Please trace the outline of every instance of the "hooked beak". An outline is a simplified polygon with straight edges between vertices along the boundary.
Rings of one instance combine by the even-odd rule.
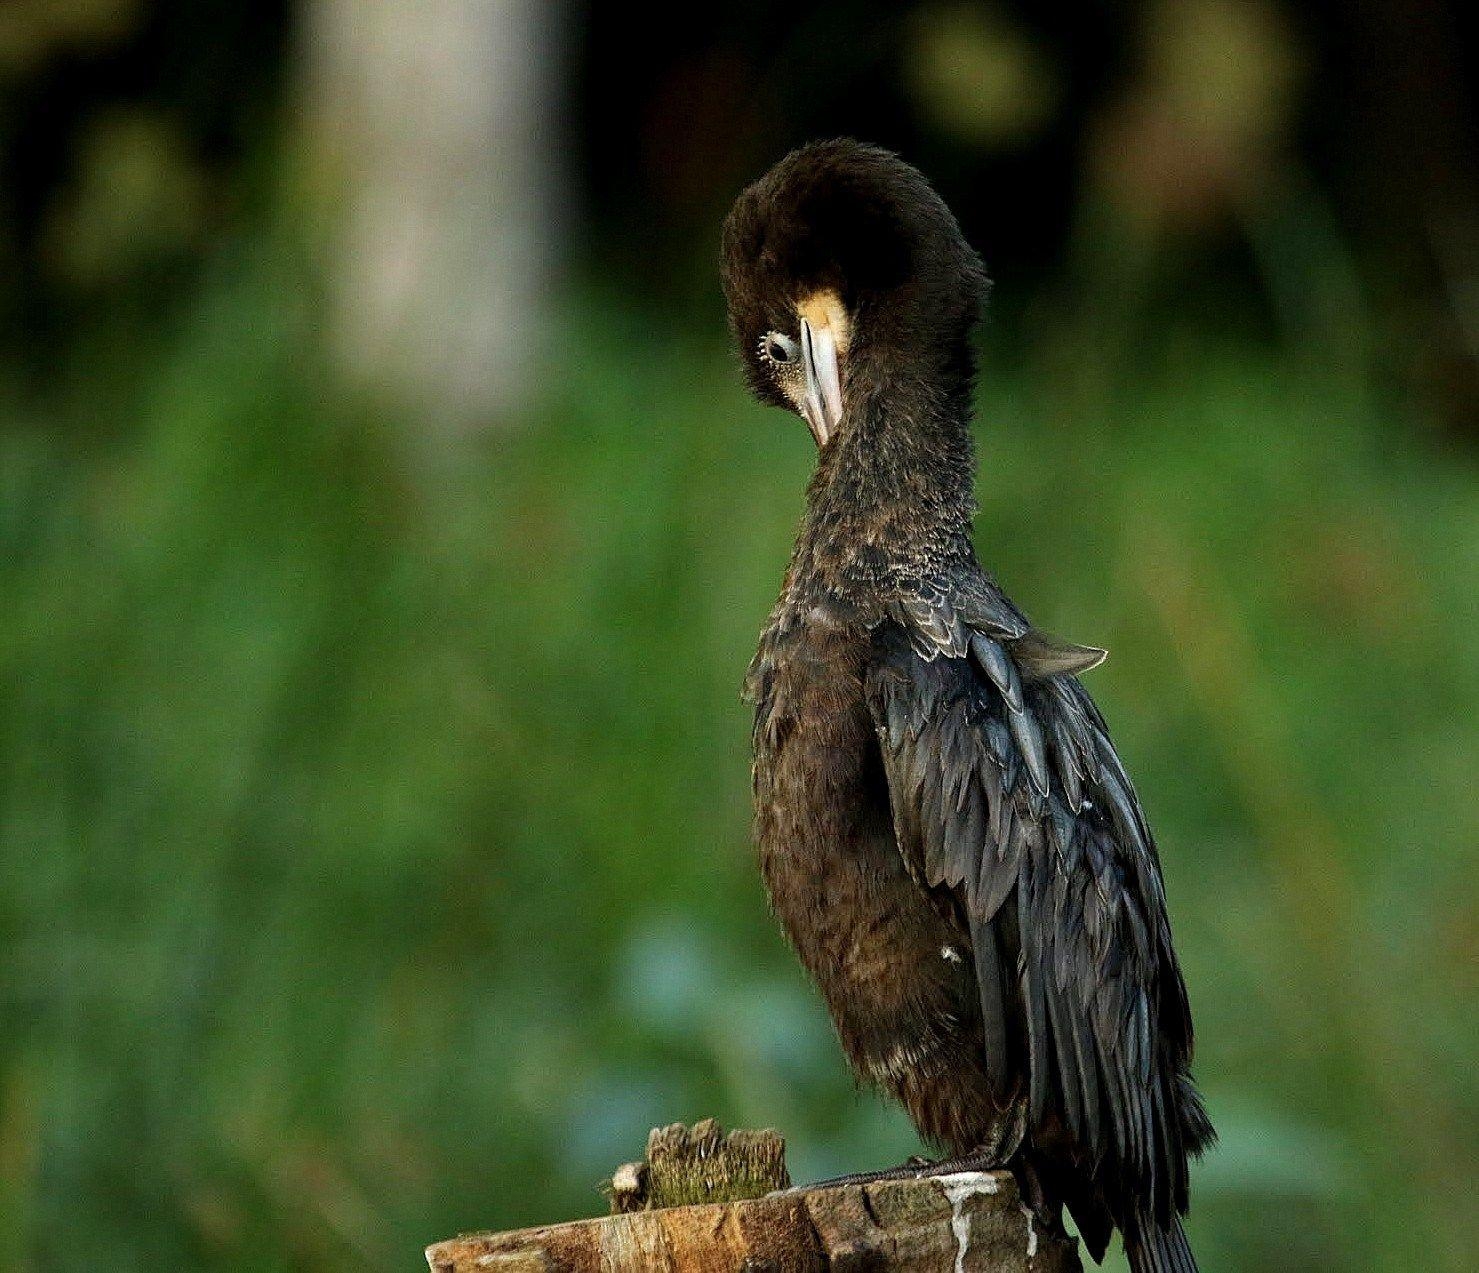
[[[802,403],[802,413],[819,448],[824,447],[836,431],[842,417],[842,398],[836,340],[831,324],[815,327],[804,317],[801,323],[801,347],[804,375],[804,395]]]

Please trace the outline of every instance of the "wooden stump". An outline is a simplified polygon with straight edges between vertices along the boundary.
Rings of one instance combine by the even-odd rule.
[[[787,1273],[829,1269],[931,1273],[1062,1273],[1081,1270],[1074,1242],[1044,1234],[1021,1203],[1014,1178],[1006,1171],[785,1190],[784,1143],[774,1132],[736,1132],[725,1138],[710,1120],[689,1131],[680,1125],[652,1132],[646,1162],[619,1168],[610,1187],[616,1215],[510,1232],[469,1235],[436,1244],[426,1251],[431,1273]],[[683,1199],[688,1205],[650,1205],[671,1198]]]

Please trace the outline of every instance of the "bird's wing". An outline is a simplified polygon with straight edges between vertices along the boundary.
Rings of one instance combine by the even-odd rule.
[[[1156,851],[1137,800],[1098,711],[1070,670],[1097,663],[1103,652],[1049,641],[1000,609],[993,629],[960,623],[958,605],[926,625],[890,620],[879,625],[867,681],[868,703],[880,738],[899,848],[923,885],[951,889],[968,919],[979,983],[988,1067],[1004,1089],[1027,1092],[1030,1127],[1056,1114],[1087,1162],[1115,1161],[1129,1185],[1167,1211],[1185,1199],[1182,1073],[1190,1055],[1191,1030],[1185,992],[1172,950]]]
[[[1016,639],[1031,632],[1031,624],[988,575],[978,569],[964,572],[964,585],[956,571],[918,578],[902,589],[890,608],[891,615],[910,636],[911,644],[920,656],[928,661],[942,654],[958,658],[966,655],[972,635],[978,632],[997,639]]]

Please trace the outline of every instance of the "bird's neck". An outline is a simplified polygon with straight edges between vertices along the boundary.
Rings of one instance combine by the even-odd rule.
[[[849,394],[841,433],[823,450],[807,494],[807,509],[793,559],[793,574],[808,586],[836,594],[889,588],[889,584],[939,568],[962,554],[969,556],[974,512],[974,450],[971,431],[969,380],[960,385],[899,377]]]

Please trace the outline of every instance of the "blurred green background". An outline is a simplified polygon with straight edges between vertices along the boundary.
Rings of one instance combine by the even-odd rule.
[[[982,342],[980,555],[1042,625],[1113,651],[1092,681],[1158,831],[1219,1148],[1196,1170],[1191,1233],[1206,1270],[1473,1268],[1479,725],[1479,192],[1471,9],[1443,2],[1300,6],[1269,0],[1097,3],[750,4],[659,22],[623,6],[412,0],[8,0],[0,20],[0,1268],[415,1269],[431,1239],[599,1212],[598,1183],[662,1121],[781,1127],[798,1179],[895,1162],[918,1148],[902,1116],[852,1085],[821,1008],[768,917],[748,843],[748,724],[737,686],[783,569],[812,454],[804,427],[745,398],[725,336],[714,262],[719,219],[738,188],[800,139],[847,132],[897,147],[937,180],[998,280]]]

